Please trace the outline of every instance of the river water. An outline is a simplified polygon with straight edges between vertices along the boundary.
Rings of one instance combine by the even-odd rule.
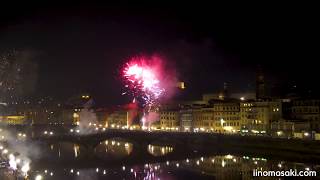
[[[139,160],[135,163],[127,162],[131,155],[134,145],[122,139],[109,139],[102,142],[95,148],[93,152],[87,150],[87,148],[76,144],[64,142],[58,142],[52,144],[44,142],[29,143],[28,151],[34,152],[30,157],[31,162],[28,174],[28,179],[32,179],[73,180],[71,179],[80,180],[120,179],[152,179],[157,180],[163,179],[167,180],[184,179],[253,179],[253,169],[264,170],[273,170],[277,171],[293,169],[298,171],[303,170],[310,170],[319,172],[320,166],[315,163],[304,163],[291,161],[287,161],[278,157],[277,158],[263,157],[264,156],[246,154],[246,152],[234,154],[226,152],[214,152],[210,155],[197,156],[196,152],[189,157],[185,157],[176,159],[166,159],[166,155],[174,152],[174,147],[154,145],[149,145],[146,153],[154,157],[159,157],[158,161]],[[14,175],[8,166],[0,168],[0,179],[15,179]],[[265,179],[280,179],[274,177],[264,178]]]

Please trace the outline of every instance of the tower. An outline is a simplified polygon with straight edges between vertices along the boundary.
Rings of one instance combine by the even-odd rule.
[[[226,82],[224,82],[223,90],[223,94],[224,98],[229,98],[228,87],[228,83]]]
[[[264,89],[266,88],[265,85],[265,80],[264,75],[262,71],[262,68],[260,67],[258,67],[258,70],[256,74],[256,98],[257,100],[261,100],[261,99],[265,98],[266,94],[265,93],[266,90]]]

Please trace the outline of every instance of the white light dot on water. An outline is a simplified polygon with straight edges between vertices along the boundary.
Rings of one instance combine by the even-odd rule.
[[[44,178],[40,175],[37,175],[35,178],[35,180],[42,180]]]
[[[47,173],[49,171],[45,170],[44,172]]]
[[[2,152],[3,154],[7,154],[8,152],[7,148],[6,150],[5,148]]]
[[[96,172],[98,173],[99,172],[99,168],[96,168]]]
[[[16,162],[18,165],[21,161],[21,159],[17,158],[16,161]]]
[[[75,171],[72,169],[71,168],[70,173],[73,173]]]
[[[131,174],[133,171],[132,167],[130,170]]]
[[[125,166],[124,167],[123,165],[122,170],[125,171]]]
[[[78,170],[77,173],[78,177],[80,174],[80,172]]]
[[[103,172],[104,176],[106,174],[106,170],[104,170]]]
[[[51,171],[50,176],[53,176],[53,172],[52,173]]]

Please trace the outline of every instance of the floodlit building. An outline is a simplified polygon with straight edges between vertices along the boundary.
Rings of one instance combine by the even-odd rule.
[[[203,108],[195,109],[193,111],[193,128],[197,131],[214,131],[215,127],[214,114],[214,108],[212,107],[201,107]]]
[[[217,100],[210,102],[213,104],[214,116],[215,126],[215,130],[219,132],[225,132],[234,133],[240,130],[241,126],[240,116],[240,112],[239,101],[235,100],[231,99],[233,100]]]
[[[241,102],[240,105],[240,115],[242,129],[243,128],[253,132],[254,133],[266,133],[270,128],[270,124],[273,122],[280,120],[282,116],[282,105],[280,100],[268,100],[264,101],[249,101]]]
[[[193,127],[193,110],[191,109],[181,109],[180,112],[180,130],[183,131],[188,131],[186,132],[192,131]]]
[[[180,128],[180,118],[179,120],[180,115],[178,110],[164,110],[160,112],[160,128],[163,130],[179,130]]]
[[[27,122],[25,116],[15,116],[10,115],[6,116],[0,116],[0,124],[3,125],[25,125]]]
[[[109,114],[109,116],[107,118],[107,126],[110,128],[117,128],[128,127],[128,123],[130,118],[129,116],[129,112],[125,110],[118,110]]]
[[[311,129],[312,130],[320,132],[320,100],[316,99],[296,99],[291,102],[291,118],[297,120],[303,120],[310,123]]]

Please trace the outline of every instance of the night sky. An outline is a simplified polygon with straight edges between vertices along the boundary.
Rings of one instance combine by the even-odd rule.
[[[315,9],[302,6],[289,4],[280,5],[252,4],[255,8],[245,4],[222,5],[193,2],[199,4],[173,3],[162,1],[149,3],[93,4],[22,4],[19,8],[15,5],[3,6],[1,11],[0,42],[0,52],[13,48],[27,51],[33,54],[33,60],[37,65],[37,81],[33,94],[48,95],[60,98],[64,98],[82,92],[88,92],[107,104],[123,103],[127,100],[121,96],[121,83],[118,76],[120,67],[129,57],[139,54],[152,54],[156,53],[165,56],[171,67],[176,69],[179,79],[187,83],[189,98],[199,98],[202,93],[214,92],[222,88],[224,82],[228,82],[231,91],[235,92],[255,90],[255,73],[258,66],[263,67],[269,85],[284,90],[287,86],[296,85],[307,91],[317,92],[318,75],[316,62],[319,58],[319,33],[318,22]]]

